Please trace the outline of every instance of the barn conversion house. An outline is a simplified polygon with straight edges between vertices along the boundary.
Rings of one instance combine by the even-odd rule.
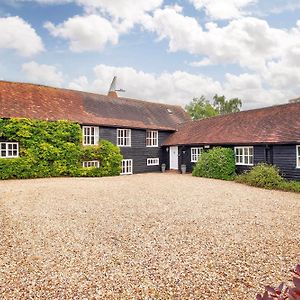
[[[122,167],[122,174],[128,174],[155,171],[159,171],[161,164],[165,163],[168,169],[178,170],[181,164],[185,164],[189,172],[202,153],[216,146],[231,147],[235,152],[237,171],[243,171],[260,162],[265,162],[277,165],[286,178],[300,180],[300,103],[293,103],[252,110],[196,121],[192,121],[183,109],[179,106],[162,104],[119,97],[115,91],[110,91],[108,96],[24,83],[19,83],[0,81],[0,118],[24,118],[53,121],[58,120],[68,120],[77,122],[82,126],[83,145],[96,145],[102,139],[108,140],[120,147],[123,156]],[[10,158],[19,156],[19,145],[14,141],[7,140],[1,136],[0,141],[0,158]]]

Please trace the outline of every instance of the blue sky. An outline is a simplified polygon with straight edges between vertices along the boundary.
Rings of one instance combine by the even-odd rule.
[[[127,90],[122,96],[185,105],[194,97],[204,95],[209,99],[216,93],[231,97],[242,98],[245,109],[283,103],[292,98],[300,96],[300,2],[296,0],[181,0],[175,1],[149,0],[2,0],[0,4],[0,80],[29,82],[100,93],[106,93],[113,76],[117,74],[119,87]]]

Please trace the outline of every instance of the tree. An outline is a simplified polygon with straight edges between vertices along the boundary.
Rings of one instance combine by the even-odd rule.
[[[242,106],[242,102],[239,98],[234,98],[227,100],[225,96],[219,96],[216,94],[213,98],[213,105],[203,95],[199,98],[195,98],[185,107],[187,111],[193,120],[202,119],[218,115],[221,115],[230,113],[239,112]]]
[[[214,101],[214,107],[218,112],[218,114],[222,114],[220,115],[231,113],[239,112],[241,107],[242,107],[242,102],[240,99],[236,98],[233,98],[228,100],[227,101],[225,96],[218,96],[217,94],[213,97]]]
[[[186,106],[186,110],[193,120],[202,119],[214,116],[218,114],[214,107],[210,104],[210,103],[203,95],[199,98],[193,98],[193,100],[187,105]]]

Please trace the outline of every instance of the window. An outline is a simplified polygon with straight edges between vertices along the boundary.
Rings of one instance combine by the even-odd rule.
[[[99,141],[99,127],[93,126],[83,126],[83,145],[97,145]]]
[[[100,166],[100,165],[99,161],[95,160],[93,161],[84,161],[83,163],[83,167],[87,168],[92,167],[99,168]]]
[[[254,164],[254,154],[253,147],[235,147],[235,159],[236,165],[248,165],[250,166]]]
[[[18,143],[14,142],[1,142],[0,145],[0,157],[3,158],[14,158],[19,156],[19,147]]]
[[[296,156],[297,164],[297,168],[300,168],[300,145],[297,145],[296,148]]]
[[[159,158],[148,158],[147,161],[147,166],[155,166],[159,165]]]
[[[131,129],[117,129],[117,145],[123,147],[131,147]]]
[[[146,132],[146,146],[149,147],[158,147],[158,131],[148,130]]]
[[[203,148],[199,147],[197,148],[191,148],[191,162],[197,162],[200,156],[201,156],[201,151],[202,153]]]
[[[129,174],[133,174],[133,167],[132,169],[133,164],[133,160],[131,159],[123,159],[122,162],[122,169],[121,173],[122,175]]]

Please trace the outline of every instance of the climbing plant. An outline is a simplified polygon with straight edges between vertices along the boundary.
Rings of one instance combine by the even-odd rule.
[[[82,145],[82,135],[80,125],[76,123],[67,121],[48,121],[24,119],[0,119],[0,141],[19,142],[19,157],[15,158],[0,158],[0,179],[21,178],[55,177],[60,176],[111,176],[120,174],[120,168],[122,157],[118,147],[107,141],[102,140],[99,145],[84,147]],[[93,160],[99,160],[100,164],[100,168],[83,168],[81,163],[85,160]]]

